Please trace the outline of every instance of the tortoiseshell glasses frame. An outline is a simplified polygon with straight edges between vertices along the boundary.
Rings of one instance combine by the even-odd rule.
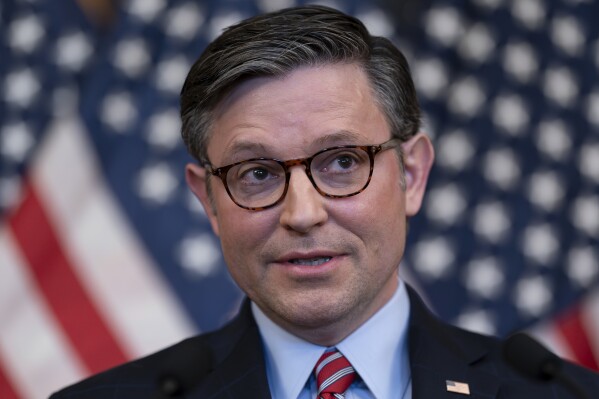
[[[385,150],[397,147],[403,142],[397,138],[393,138],[378,145],[345,145],[326,148],[319,151],[310,157],[294,159],[285,161],[272,158],[254,158],[215,168],[208,163],[203,165],[207,172],[220,178],[231,200],[240,207],[252,211],[264,210],[275,206],[283,200],[288,190],[290,178],[290,168],[294,166],[303,165],[306,173],[313,186],[321,195],[331,198],[342,198],[349,197],[359,194],[368,187],[373,173],[375,156]],[[244,198],[237,187],[241,185],[249,193],[245,196],[253,195],[254,199]],[[312,169],[315,158],[319,168],[316,172]],[[242,179],[253,181],[241,183]],[[284,184],[280,181],[284,174]]]

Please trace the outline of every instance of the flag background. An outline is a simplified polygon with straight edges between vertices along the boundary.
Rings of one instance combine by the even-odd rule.
[[[0,13],[0,398],[43,398],[57,388],[128,359],[144,355],[194,333],[219,327],[235,313],[242,296],[228,275],[217,243],[199,206],[185,186],[182,167],[190,160],[179,137],[178,94],[188,69],[200,52],[224,27],[255,13],[305,3],[291,0],[249,1],[134,0],[119,2],[59,0],[3,0]],[[365,2],[350,0],[325,3],[359,16],[373,33],[391,38],[408,56],[425,116],[424,127],[434,140],[437,156],[422,212],[410,222],[409,245],[401,270],[404,278],[416,286],[443,319],[467,328],[503,337],[518,329],[529,329],[557,352],[588,367],[599,369],[599,27],[595,22],[599,5],[586,0],[452,0]]]

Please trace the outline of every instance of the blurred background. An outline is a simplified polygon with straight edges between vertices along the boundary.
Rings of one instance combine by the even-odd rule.
[[[180,138],[178,95],[186,73],[203,48],[227,26],[248,16],[306,2],[290,0],[129,0],[2,0],[0,7],[0,398],[43,398],[61,386],[130,359],[142,356],[197,332],[217,328],[235,314],[242,296],[228,275],[205,215],[184,184],[183,167],[190,160]],[[374,34],[391,38],[409,58],[424,114],[424,128],[434,141],[437,157],[422,212],[410,222],[409,246],[401,268],[404,278],[417,288],[442,319],[469,329],[503,337],[517,330],[528,329],[557,352],[589,368],[599,368],[599,4],[591,0],[480,0],[376,1],[320,1],[360,17]]]

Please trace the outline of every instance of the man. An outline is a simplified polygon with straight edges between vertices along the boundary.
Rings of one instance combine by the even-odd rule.
[[[229,272],[248,297],[237,318],[219,331],[198,336],[148,357],[117,367],[57,393],[54,398],[142,398],[176,396],[192,398],[455,398],[464,395],[483,398],[551,398],[574,397],[558,385],[529,382],[511,371],[501,358],[497,340],[450,327],[433,317],[410,288],[398,279],[398,266],[404,253],[408,219],[419,211],[434,155],[430,139],[419,131],[419,108],[406,59],[386,38],[372,37],[358,20],[328,8],[315,6],[284,10],[252,18],[228,29],[207,48],[190,71],[180,96],[184,143],[198,162],[185,168],[188,185],[201,202],[221,244]],[[599,381],[593,374],[568,364],[567,371],[590,392],[599,392]]]

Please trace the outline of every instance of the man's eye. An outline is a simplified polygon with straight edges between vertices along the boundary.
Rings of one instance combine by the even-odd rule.
[[[246,165],[242,165],[235,174],[237,180],[245,184],[259,184],[277,178],[280,173],[278,169],[278,165],[270,165],[259,163],[251,163]]]
[[[258,180],[264,180],[268,178],[269,172],[266,170],[262,168],[255,168],[246,172],[246,175],[251,178]]]
[[[346,173],[351,172],[360,167],[365,163],[367,163],[367,155],[365,152],[363,157],[360,153],[346,150],[329,154],[325,157],[318,160],[318,170],[323,173]]]
[[[352,167],[354,165],[355,161],[353,158],[347,155],[343,155],[336,158],[336,162],[340,168],[344,169],[348,169]]]

